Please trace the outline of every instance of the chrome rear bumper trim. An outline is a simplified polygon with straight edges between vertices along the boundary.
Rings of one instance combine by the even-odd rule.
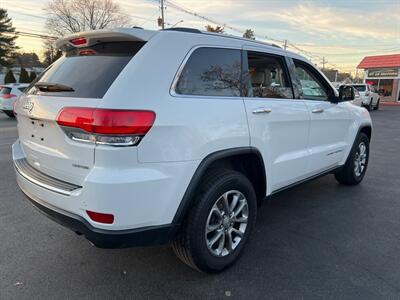
[[[37,170],[31,166],[25,158],[14,161],[14,166],[17,172],[23,177],[29,181],[37,185],[46,189],[63,195],[70,196],[73,191],[82,187],[80,186],[57,179],[49,176]]]

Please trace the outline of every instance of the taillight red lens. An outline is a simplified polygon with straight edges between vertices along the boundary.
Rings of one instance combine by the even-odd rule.
[[[78,46],[87,44],[87,42],[86,38],[82,37],[79,37],[71,40],[70,41],[73,45]]]
[[[114,215],[90,211],[87,210],[86,212],[90,218],[92,220],[96,222],[107,224],[112,224],[114,221]]]
[[[1,96],[5,99],[8,99],[16,97],[16,95],[14,94],[4,94]]]
[[[65,107],[58,113],[57,122],[60,126],[79,128],[87,132],[100,134],[123,135],[145,135],[151,128],[155,120],[155,114],[153,111],[135,110],[116,110],[91,108],[73,107]]]
[[[79,128],[87,132],[93,132],[93,127],[92,129],[93,121],[93,116],[94,108],[86,108],[68,107],[62,109],[59,113],[57,117],[57,123],[61,126]]]

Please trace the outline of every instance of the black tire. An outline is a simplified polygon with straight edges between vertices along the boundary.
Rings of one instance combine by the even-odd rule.
[[[376,106],[375,105],[374,110],[379,110],[380,103],[380,99],[378,99]]]
[[[360,183],[363,179],[365,175],[368,166],[369,156],[369,139],[366,134],[361,132],[358,135],[353,146],[346,163],[340,171],[335,174],[335,177],[338,182],[345,185],[356,185]],[[363,165],[363,169],[356,169],[356,161],[360,156],[361,148],[361,144],[365,145],[365,155],[366,153],[365,161],[362,165]]]
[[[195,205],[191,209],[186,217],[178,234],[172,245],[175,254],[186,264],[192,268],[201,272],[212,273],[216,273],[221,271],[232,265],[240,256],[254,226],[256,220],[257,206],[256,195],[253,187],[249,180],[241,173],[231,170],[220,169],[210,171],[202,181],[197,192],[194,201]],[[215,233],[215,236],[222,231],[223,238],[222,245],[226,245],[225,239],[228,230],[222,225],[215,231],[206,234],[206,228],[212,214],[211,211],[219,202],[219,198],[229,191],[238,191],[244,196],[247,201],[247,226],[240,241],[232,251],[224,256],[218,256],[209,249],[207,245],[207,239],[210,233]],[[237,237],[235,237],[235,242],[237,241]]]
[[[15,118],[15,116],[13,112],[11,111],[3,111],[7,116],[11,118]]]

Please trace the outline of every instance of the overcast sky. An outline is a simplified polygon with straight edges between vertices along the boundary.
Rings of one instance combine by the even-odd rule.
[[[337,66],[346,71],[354,71],[356,66],[364,56],[381,54],[400,53],[400,0],[345,0],[324,0],[314,1],[276,0],[173,0],[173,3],[196,12],[201,15],[244,31],[247,27],[253,29],[260,40],[266,37],[278,40],[287,40],[299,48],[306,51],[309,58],[319,65],[323,55],[328,60],[328,67]],[[0,7],[7,8],[17,30],[38,33],[46,33],[45,23],[46,15],[44,8],[47,0],[0,0]],[[132,25],[142,26],[147,29],[157,29],[156,19],[159,15],[158,0],[114,0],[121,5],[123,12],[131,16]],[[203,29],[208,22],[189,14],[184,13],[167,4],[166,21],[171,24],[184,20],[179,26],[193,27]],[[17,44],[25,51],[33,51],[40,54],[42,50],[42,43],[40,39],[20,37]],[[227,29],[226,33],[238,35],[238,32]]]

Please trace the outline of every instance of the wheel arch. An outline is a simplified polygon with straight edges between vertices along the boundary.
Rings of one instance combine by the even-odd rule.
[[[229,168],[243,173],[251,182],[256,192],[258,204],[262,202],[266,195],[267,182],[264,161],[262,156],[258,149],[251,147],[239,147],[218,151],[210,154],[201,161],[190,181],[175,215],[172,224],[181,224],[193,203],[196,191],[203,177],[209,169],[220,167]]]
[[[372,126],[370,125],[364,125],[360,127],[356,136],[357,137],[359,133],[365,133],[368,137],[369,141],[371,141],[372,133]]]

